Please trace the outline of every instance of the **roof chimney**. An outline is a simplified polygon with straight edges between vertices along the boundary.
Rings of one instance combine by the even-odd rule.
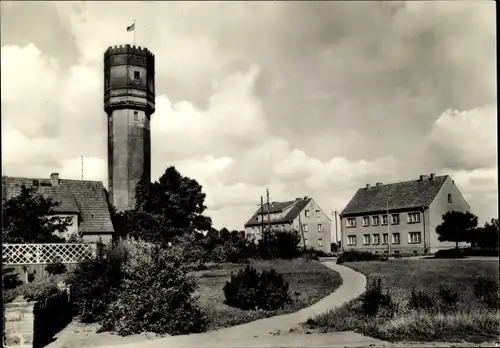
[[[301,198],[297,198],[294,200],[298,201],[302,199]]]
[[[51,177],[51,182],[52,186],[59,186],[59,173],[52,173],[50,177]]]
[[[427,175],[420,175],[419,180],[420,181],[424,181],[427,177]]]
[[[430,176],[430,180],[434,180],[435,178],[435,173],[431,173]]]
[[[304,196],[304,200],[307,200],[308,198],[308,196]]]
[[[372,186],[370,184],[366,184],[366,189],[368,189]]]
[[[376,184],[377,188],[378,186],[382,186],[384,184],[380,182],[377,182]]]

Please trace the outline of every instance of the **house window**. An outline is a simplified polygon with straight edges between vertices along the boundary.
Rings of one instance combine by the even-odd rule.
[[[421,242],[421,233],[419,232],[409,232],[408,237],[408,242],[414,244],[422,243]]]
[[[399,214],[392,214],[392,224],[395,225],[399,224]]]
[[[357,242],[356,240],[356,236],[354,235],[349,235],[347,239],[347,245],[351,246],[355,246]]]
[[[363,217],[363,226],[369,226],[369,221],[370,221],[369,217]]]
[[[315,213],[316,211],[316,218],[320,218],[320,210],[316,210]]]
[[[388,244],[388,234],[386,233],[384,233],[383,236],[382,244]]]
[[[363,245],[369,245],[370,243],[370,236],[369,234],[365,234],[364,236],[363,234]]]
[[[318,246],[322,247],[323,245],[323,239],[322,238],[318,238]]]
[[[374,226],[378,226],[379,224],[379,216],[373,216],[372,219],[372,225]]]
[[[305,217],[310,217],[310,210],[305,210]]]
[[[138,71],[134,71],[134,80],[139,80],[140,78],[140,72]]]
[[[420,213],[418,212],[414,212],[412,213],[408,213],[408,223],[419,223],[420,221]]]
[[[376,245],[380,244],[380,235],[378,234],[373,234],[372,237],[372,244]]]
[[[138,115],[138,111],[134,111],[134,121],[138,121],[139,119]]]
[[[356,219],[354,218],[347,218],[347,223],[346,221],[347,227],[356,227]]]
[[[452,195],[450,194],[448,194],[448,203],[452,203]]]
[[[392,236],[392,244],[400,244],[400,233],[393,233]]]
[[[307,247],[308,243],[308,238],[306,238],[308,237],[304,238],[304,245],[306,245]]]
[[[304,232],[308,232],[308,225],[307,224],[303,224],[303,230]]]
[[[318,232],[322,232],[322,224],[318,224]]]
[[[388,216],[386,215],[382,215],[382,225],[387,225],[388,223]]]

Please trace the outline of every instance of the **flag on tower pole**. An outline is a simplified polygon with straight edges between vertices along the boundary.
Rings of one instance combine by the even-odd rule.
[[[133,31],[134,33],[134,40],[133,44],[135,47],[135,34],[136,36],[135,27],[135,19],[133,23],[133,24],[127,27],[127,32]]]

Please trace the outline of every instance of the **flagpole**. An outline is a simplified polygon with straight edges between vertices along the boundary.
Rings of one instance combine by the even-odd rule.
[[[136,36],[135,22],[135,18],[134,21],[133,25],[134,25],[133,31],[134,41],[133,45],[135,46]]]

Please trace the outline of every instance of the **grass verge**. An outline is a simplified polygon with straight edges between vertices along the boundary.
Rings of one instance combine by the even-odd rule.
[[[308,320],[309,326],[321,332],[344,331],[354,330],[359,333],[392,342],[402,342],[465,341],[477,343],[498,339],[500,332],[500,311],[486,308],[474,294],[474,280],[480,276],[498,279],[499,262],[493,261],[459,260],[403,260],[346,263],[345,265],[367,275],[368,281],[377,278],[381,279],[384,291],[388,291],[392,297],[393,307],[389,309],[383,308],[374,316],[368,316],[363,313],[361,299],[356,299],[337,309]],[[413,309],[409,302],[410,293],[414,288],[425,292],[437,305],[429,309]],[[439,298],[438,294],[440,286],[448,286],[458,294],[458,302],[446,310],[438,309]]]
[[[259,271],[273,269],[282,274],[289,285],[289,290],[293,300],[292,304],[280,310],[273,311],[253,310],[243,310],[226,305],[223,290],[224,285],[230,278],[231,272],[235,272],[246,266],[241,264],[223,264],[221,268],[206,270],[192,273],[198,278],[199,286],[197,294],[199,303],[203,308],[209,319],[208,330],[214,330],[219,328],[232,326],[276,315],[291,313],[311,305],[332,292],[342,284],[342,280],[339,274],[316,261],[310,261],[303,259],[296,259],[292,260],[250,260],[250,265]]]

